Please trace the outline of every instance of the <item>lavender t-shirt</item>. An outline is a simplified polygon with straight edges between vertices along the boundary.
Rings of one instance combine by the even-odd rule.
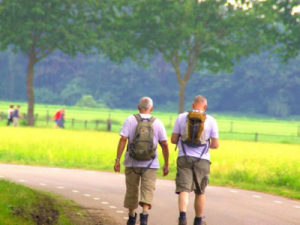
[[[134,115],[128,116],[123,125],[120,132],[121,136],[129,138],[129,142],[131,143],[134,137],[136,127],[138,123]],[[165,128],[162,122],[161,122],[157,117],[153,123],[154,136],[153,141],[154,146],[156,146],[158,150],[159,146],[158,141],[160,142],[163,141],[167,141],[167,136]],[[123,165],[127,167],[147,167],[152,160],[146,161],[140,161],[134,160],[130,157],[128,152],[126,148],[125,157],[125,159]],[[158,153],[158,151],[157,151],[156,152],[156,156],[151,165],[150,168],[157,169],[159,168]],[[152,117],[150,114],[140,114],[142,118],[148,119]]]
[[[207,140],[211,138],[217,138],[219,137],[218,130],[218,126],[216,121],[212,116],[208,115],[206,115],[206,119],[204,124],[205,136]],[[179,114],[175,122],[174,128],[173,129],[173,133],[182,135],[184,129],[185,129],[188,112],[184,112],[186,113]],[[196,157],[200,157],[201,154],[205,147],[190,147],[184,144],[184,148],[188,156]],[[185,156],[185,155],[182,148],[181,138],[179,138],[178,145],[179,150],[178,154],[179,158],[181,156]],[[201,158],[203,159],[210,160],[210,154],[208,150],[207,152],[203,154]]]

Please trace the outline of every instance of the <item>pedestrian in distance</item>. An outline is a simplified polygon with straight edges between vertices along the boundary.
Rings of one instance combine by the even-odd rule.
[[[19,104],[15,110],[14,109],[13,116],[13,126],[19,126],[19,118],[20,118],[24,119],[24,117],[21,113],[20,115],[20,107]]]
[[[136,210],[140,204],[142,211],[140,214],[140,225],[147,225],[148,221],[148,212],[152,207],[153,195],[155,188],[157,170],[159,169],[159,165],[157,148],[160,143],[164,160],[163,175],[166,176],[169,172],[169,154],[166,131],[164,125],[158,118],[154,118],[151,114],[153,107],[153,100],[147,96],[140,99],[138,106],[139,114],[129,116],[124,122],[120,132],[120,138],[117,150],[117,156],[115,160],[114,171],[119,173],[121,169],[120,160],[128,140],[128,143],[123,164],[125,167],[126,191],[124,202],[124,207],[129,210],[129,218],[126,225],[135,225],[137,221],[137,215]]]
[[[54,115],[53,118],[55,122],[54,128],[59,128],[59,120],[61,116],[61,109],[58,109]]]
[[[10,105],[8,111],[8,115],[7,126],[11,125],[9,124],[13,122],[14,107],[14,105]]]
[[[188,204],[188,200],[190,192],[194,191],[195,195],[194,208],[195,212],[194,225],[202,225],[206,224],[202,219],[205,201],[205,189],[207,186],[209,180],[210,166],[210,154],[209,149],[216,149],[219,147],[218,130],[218,126],[216,121],[212,116],[205,114],[207,106],[207,99],[203,96],[199,95],[194,98],[192,106],[192,111],[179,114],[176,120],[171,137],[171,142],[179,147],[177,162],[176,189],[178,196],[179,218],[178,225],[187,225],[187,218],[186,216]]]
[[[65,126],[64,128],[65,118],[65,110],[63,109],[62,108],[60,112],[60,116],[58,120],[58,121],[57,125],[58,123],[58,127],[63,128],[64,130]]]

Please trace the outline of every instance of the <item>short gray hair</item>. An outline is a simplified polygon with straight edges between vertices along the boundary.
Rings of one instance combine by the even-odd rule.
[[[151,98],[147,97],[142,97],[139,102],[139,106],[138,104],[140,110],[149,110],[152,106],[153,108],[153,102]]]
[[[205,97],[201,95],[199,95],[194,98],[194,103],[207,104],[207,101]]]

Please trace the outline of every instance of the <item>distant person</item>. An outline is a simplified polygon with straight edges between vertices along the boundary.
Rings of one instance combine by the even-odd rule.
[[[11,125],[9,124],[13,122],[14,107],[14,105],[10,105],[8,111],[8,115],[7,126]]]
[[[61,109],[58,109],[54,116],[53,117],[53,118],[55,122],[54,128],[58,128],[59,126],[59,120],[61,116]]]
[[[20,114],[19,110],[20,112],[20,107],[19,104],[15,110],[14,109],[13,116],[13,126],[19,126],[19,120],[18,122],[19,118],[25,119],[24,118],[22,114]]]
[[[63,109],[61,109],[60,118],[58,120],[58,125],[59,127],[64,129],[65,127],[64,128],[65,118],[65,110]]]
[[[124,202],[124,207],[129,209],[129,218],[126,225],[135,225],[137,221],[137,213],[135,212],[139,204],[143,210],[140,214],[140,225],[147,225],[148,219],[148,210],[150,210],[152,206],[153,195],[155,188],[157,168],[159,170],[159,164],[157,150],[158,143],[161,143],[164,160],[163,173],[165,177],[169,172],[169,153],[167,141],[167,136],[165,128],[162,122],[158,119],[151,116],[151,113],[153,109],[153,102],[151,98],[145,97],[140,99],[138,107],[139,114],[129,116],[125,121],[120,132],[120,138],[117,151],[117,156],[114,167],[115,172],[120,172],[120,160],[128,139],[128,147],[125,153],[125,159],[123,163],[125,167],[126,187],[126,192]],[[145,138],[150,141],[146,142],[141,142]],[[145,145],[144,143],[149,146],[143,147],[138,147]],[[144,123],[144,127],[139,126]],[[140,160],[144,157],[144,161]]]
[[[212,116],[205,114],[207,106],[207,99],[200,95],[195,97],[192,107],[192,111],[179,114],[175,122],[171,138],[171,142],[178,145],[179,150],[178,155],[177,162],[176,193],[178,194],[179,216],[179,225],[188,225],[186,215],[188,205],[189,195],[190,192],[194,191],[195,195],[194,207],[195,211],[194,225],[202,225],[207,224],[202,219],[205,201],[205,197],[204,192],[209,180],[210,166],[210,157],[209,148],[216,149],[219,147],[218,132],[218,128],[216,120]]]

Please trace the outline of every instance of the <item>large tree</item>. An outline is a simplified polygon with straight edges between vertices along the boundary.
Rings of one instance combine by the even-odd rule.
[[[253,53],[257,53],[263,48],[267,47],[268,42],[264,35],[264,31],[272,32],[273,27],[269,27],[266,19],[262,16],[258,16],[251,8],[249,3],[239,4],[231,4],[226,0],[207,0],[203,1],[195,0],[161,0],[143,1],[130,0],[126,1],[127,7],[119,7],[119,15],[121,23],[120,29],[126,30],[126,34],[131,36],[130,40],[133,48],[139,53],[160,54],[164,59],[172,64],[179,87],[179,104],[178,113],[183,112],[184,108],[185,91],[186,85],[196,70],[209,70],[215,73],[220,71],[230,70],[236,61],[243,57]],[[208,83],[202,83],[203,86],[211,85]],[[201,93],[201,85],[198,92]]]
[[[28,104],[28,126],[34,126],[34,91],[33,82],[35,65],[40,61],[56,50],[61,51],[69,55],[74,56],[79,52],[87,53],[91,51],[91,47],[96,43],[98,37],[95,33],[94,21],[98,21],[97,30],[101,26],[100,22],[105,16],[105,12],[104,1],[100,2],[95,0],[34,0],[0,0],[0,46],[2,51],[10,47],[16,52],[21,52],[26,55],[28,60],[27,65],[27,75],[26,79]]]
[[[265,16],[269,21],[269,26],[272,27],[275,32],[267,33],[268,40],[274,44],[276,52],[281,56],[282,60],[286,63],[292,58],[294,58],[299,55],[300,49],[300,0],[268,0],[254,6],[253,11],[260,14]]]

